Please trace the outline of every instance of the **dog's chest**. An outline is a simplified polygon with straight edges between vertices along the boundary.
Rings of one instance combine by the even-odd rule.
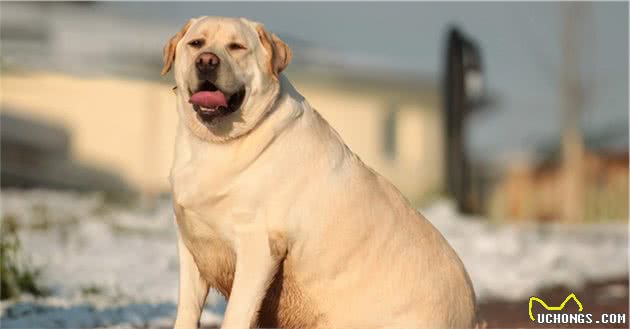
[[[230,242],[225,239],[221,232],[199,220],[198,216],[195,211],[189,211],[175,202],[174,207],[180,233],[185,244],[191,253],[202,277],[228,300],[231,292],[235,271],[236,255]],[[298,282],[290,262],[285,260],[270,285],[263,302],[259,314],[258,325],[264,327],[303,328],[314,328],[323,322]]]
[[[224,297],[229,298],[233,281],[235,271],[236,255],[231,245],[217,234],[205,234],[201,235],[190,231],[191,226],[184,223],[177,223],[180,227],[180,233],[185,244],[192,255],[201,275],[209,284],[213,288],[217,289]]]
[[[236,255],[230,243],[223,238],[219,232],[206,227],[194,218],[186,217],[187,211],[175,203],[175,212],[180,214],[177,218],[180,233],[185,244],[191,253],[202,277],[207,281],[209,285],[220,293],[229,301],[235,271]],[[314,328],[321,324],[322,320],[309,300],[296,278],[289,260],[285,261],[271,283],[259,312],[258,325],[262,327],[305,328]]]
[[[241,183],[248,180],[246,174],[240,179],[225,179],[231,175],[218,175],[218,173],[189,160],[186,164],[175,165],[171,171],[171,182],[177,223],[183,240],[193,257],[202,277],[213,287],[229,300],[235,271],[236,255],[231,242],[231,216],[235,210],[252,211],[252,205],[261,205],[254,185]],[[322,321],[306,296],[291,268],[285,263],[270,285],[259,313],[258,325],[264,327],[301,328],[315,327]]]
[[[191,150],[189,145],[184,144],[177,147],[177,153],[170,174],[174,210],[180,234],[184,242],[191,253],[202,276],[215,288],[225,296],[229,296],[233,278],[235,262],[235,255],[231,241],[230,214],[234,204],[239,204],[238,194],[230,193],[233,187],[227,172],[228,166],[224,160],[230,157],[219,149],[213,151],[217,155],[210,157],[207,150]]]
[[[229,193],[229,184],[225,182],[220,173],[207,166],[199,165],[193,163],[176,167],[171,170],[170,178],[174,202],[185,208],[187,212],[199,212],[203,211],[207,215],[207,210],[211,210],[217,207],[217,203],[226,198]]]

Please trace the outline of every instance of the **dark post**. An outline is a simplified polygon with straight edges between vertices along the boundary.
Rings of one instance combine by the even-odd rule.
[[[466,147],[466,119],[471,110],[480,103],[482,96],[481,62],[478,47],[461,33],[457,27],[451,27],[448,32],[445,53],[445,60],[443,93],[445,144],[445,162],[446,190],[449,195],[454,198],[460,212],[470,214],[479,208],[476,201],[471,184],[471,170]]]

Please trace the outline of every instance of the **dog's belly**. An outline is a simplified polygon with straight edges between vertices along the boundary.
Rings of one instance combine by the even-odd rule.
[[[322,317],[318,315],[317,310],[304,292],[291,269],[290,260],[285,260],[271,283],[260,309],[257,326],[265,328],[320,328],[324,326]],[[184,239],[196,263],[202,277],[208,282],[210,286],[218,291],[229,301],[230,294],[234,276],[236,258],[235,254],[225,241],[218,239],[199,238],[187,239],[183,234]]]

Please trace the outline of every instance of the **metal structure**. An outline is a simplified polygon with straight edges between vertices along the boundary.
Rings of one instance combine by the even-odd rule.
[[[448,31],[444,56],[445,61],[443,87],[443,103],[445,142],[445,164],[446,190],[449,195],[455,199],[459,211],[470,214],[480,211],[480,198],[475,196],[473,192],[471,166],[466,147],[466,121],[468,116],[475,109],[483,105],[484,95],[484,87],[482,73],[482,66],[480,50],[476,43],[468,38],[456,27],[450,27]]]

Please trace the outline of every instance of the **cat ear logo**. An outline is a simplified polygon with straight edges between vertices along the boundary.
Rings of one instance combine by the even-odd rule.
[[[566,304],[570,299],[574,300],[578,307],[578,311],[581,312],[583,311],[583,307],[581,303],[574,293],[567,296],[560,306],[549,306],[542,300],[534,296],[530,297],[528,306],[529,316],[532,321],[536,321],[532,313],[532,308],[534,300],[535,301],[542,305],[546,310],[553,311],[559,311],[563,310]]]

